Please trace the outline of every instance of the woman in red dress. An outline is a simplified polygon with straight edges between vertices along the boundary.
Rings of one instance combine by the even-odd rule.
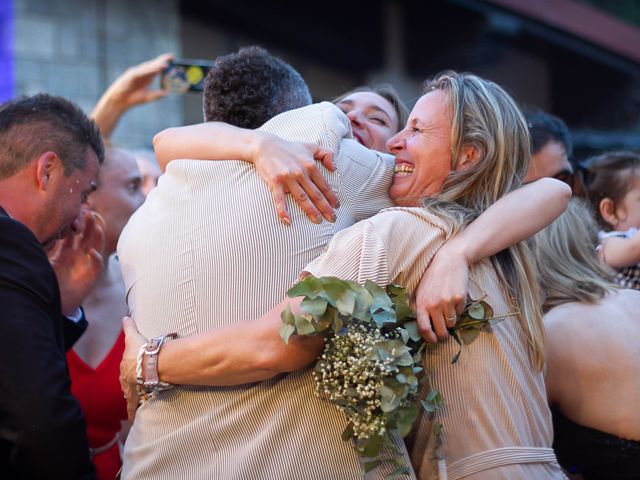
[[[89,324],[87,330],[67,354],[69,370],[72,381],[72,392],[80,402],[86,418],[88,438],[99,480],[113,480],[121,465],[119,446],[123,443],[128,429],[126,403],[119,384],[119,365],[124,349],[124,337],[121,326],[122,317],[127,314],[124,285],[115,251],[120,234],[130,216],[145,201],[141,188],[141,177],[134,157],[125,151],[117,148],[108,148],[98,179],[98,190],[89,197],[89,207],[103,218],[105,225],[105,265],[92,291],[83,305]]]

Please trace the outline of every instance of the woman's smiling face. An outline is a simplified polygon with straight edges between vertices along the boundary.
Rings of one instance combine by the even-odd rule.
[[[357,141],[367,147],[375,150],[385,152],[387,140],[395,134],[400,127],[397,113],[393,105],[383,97],[373,92],[363,91],[353,93],[340,100],[336,104],[347,116],[351,123],[354,136]]]
[[[395,172],[389,194],[396,204],[402,206],[418,206],[423,198],[438,194],[446,178],[452,170],[451,145],[451,133],[452,121],[448,94],[441,90],[434,90],[422,96],[416,103],[410,115],[406,127],[387,142],[388,149],[395,157]]]

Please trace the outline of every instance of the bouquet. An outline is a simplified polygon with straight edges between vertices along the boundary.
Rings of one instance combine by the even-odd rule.
[[[315,277],[310,275],[289,290],[289,297],[304,297],[301,303],[302,315],[294,315],[288,307],[282,313],[281,336],[286,343],[292,334],[302,335],[327,334],[325,348],[315,367],[316,396],[325,396],[345,414],[348,422],[341,438],[346,441],[353,440],[358,454],[363,460],[365,474],[385,462],[393,462],[396,467],[389,479],[406,473],[410,470],[393,441],[392,434],[396,431],[402,438],[410,432],[422,408],[432,417],[443,402],[441,395],[432,387],[422,360],[425,349],[435,347],[424,342],[419,334],[415,316],[410,306],[407,291],[398,285],[389,285],[383,288],[369,281],[362,285],[332,277]],[[459,344],[472,342],[482,328],[498,320],[490,317],[494,312],[485,301],[475,301],[467,305],[456,326],[449,331]],[[420,398],[419,392],[422,381],[428,384],[426,398]],[[438,439],[442,428],[435,423],[435,432]],[[451,362],[457,362],[460,350]]]

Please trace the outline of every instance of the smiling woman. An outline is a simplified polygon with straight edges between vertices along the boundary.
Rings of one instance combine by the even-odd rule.
[[[398,206],[414,206],[422,199],[438,192],[451,170],[451,146],[451,134],[450,130],[451,116],[448,94],[440,90],[436,90],[425,95],[418,100],[410,116],[406,127],[387,142],[388,150],[397,157],[394,177],[390,192],[391,197]],[[471,151],[467,151],[467,156],[461,158],[461,165],[470,157]]]
[[[363,145],[374,150],[387,152],[386,143],[406,122],[408,111],[393,87],[387,83],[373,86],[361,86],[342,95],[333,101],[347,116],[351,123],[354,138]]]
[[[526,172],[530,158],[528,130],[523,117],[512,98],[500,86],[473,75],[446,72],[427,82],[425,92],[412,111],[406,128],[388,142],[389,149],[396,155],[396,171],[390,191],[392,198],[404,208],[389,209],[336,234],[324,254],[304,269],[317,277],[334,276],[360,283],[369,280],[381,285],[392,283],[402,285],[413,293],[425,268],[446,239],[508,192],[517,188]],[[436,355],[425,355],[425,366],[432,374],[433,384],[446,400],[446,408],[435,416],[443,426],[443,448],[449,477],[471,479],[564,478],[551,447],[552,436],[551,415],[544,399],[542,319],[530,252],[525,244],[516,244],[490,260],[470,267],[472,299],[484,298],[498,314],[512,317],[479,334],[474,343],[464,349],[457,364],[452,367],[450,363],[458,348],[452,337],[440,344]],[[413,465],[419,478],[430,478],[436,459],[433,450],[433,419],[424,416],[420,421],[412,450]]]

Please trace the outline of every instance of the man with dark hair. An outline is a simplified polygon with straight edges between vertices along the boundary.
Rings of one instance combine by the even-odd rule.
[[[72,398],[64,351],[71,343],[63,314],[70,315],[76,312],[79,302],[62,304],[56,275],[46,253],[60,239],[75,240],[69,236],[83,228],[81,207],[95,187],[96,174],[105,153],[99,129],[76,105],[60,97],[40,94],[30,97],[21,97],[0,106],[0,305],[0,385],[3,393],[0,397],[0,468],[4,478],[94,478],[95,474],[90,460],[83,417],[79,404]],[[76,239],[76,247],[91,261],[99,263],[102,259],[91,243],[90,236]],[[92,228],[85,224],[85,233]],[[82,329],[73,333],[76,338]]]
[[[573,167],[569,160],[572,154],[572,144],[568,127],[561,119],[536,108],[523,109],[531,138],[531,147],[532,159],[524,182],[530,182],[545,177],[551,177],[563,180],[573,173]]]
[[[249,129],[257,128],[279,113],[311,104],[312,98],[307,85],[298,72],[280,59],[271,55],[262,47],[252,46],[243,48],[237,52],[218,57],[205,80],[203,107],[205,121],[218,121]]]

